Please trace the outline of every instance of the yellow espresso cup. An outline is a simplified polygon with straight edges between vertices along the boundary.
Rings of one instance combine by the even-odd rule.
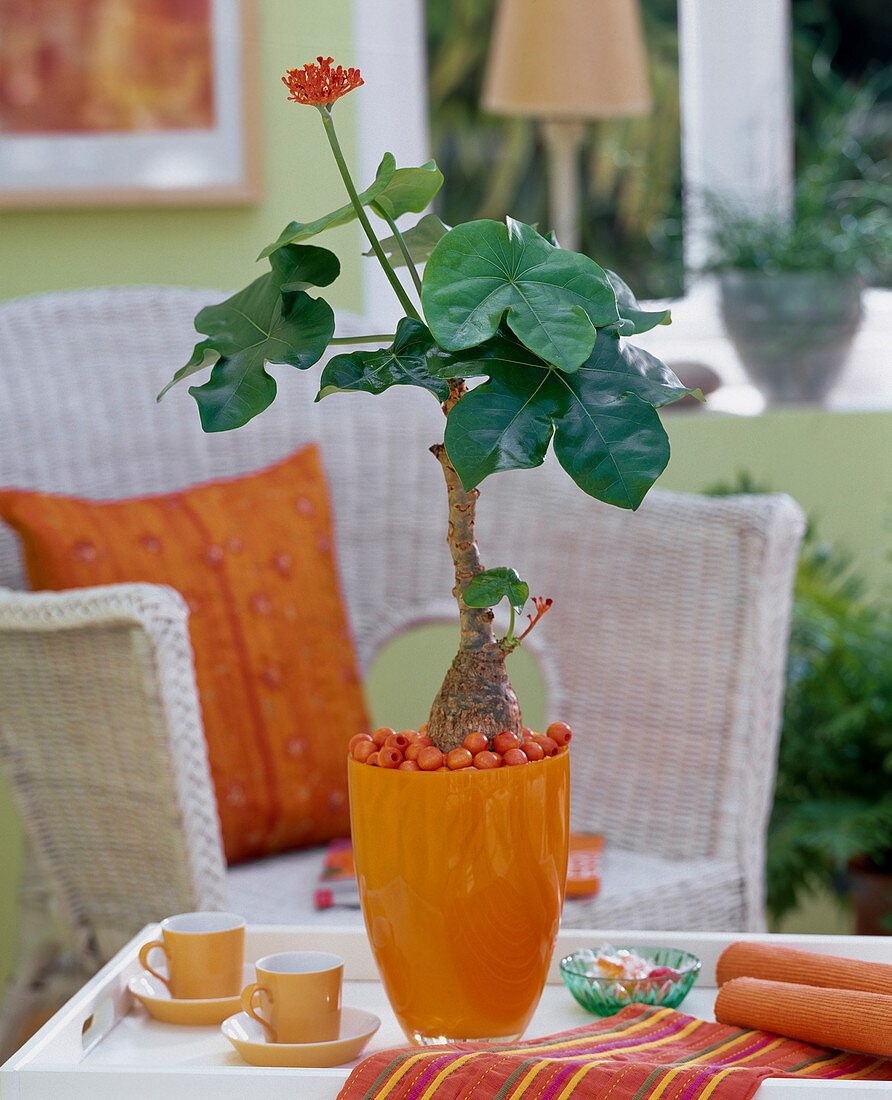
[[[144,943],[139,952],[139,961],[144,968],[166,985],[172,997],[178,999],[220,999],[238,996],[243,981],[245,919],[234,914],[208,911],[177,914],[161,921],[161,939]],[[162,951],[167,961],[167,976],[150,966],[148,958],[153,949]]]
[[[343,959],[332,953],[309,951],[289,951],[265,956],[255,963],[257,981],[245,987],[241,995],[242,1009],[262,1025],[267,1041],[291,1044],[303,1044],[338,1040],[340,1033]],[[264,1016],[257,1010],[262,1007]]]

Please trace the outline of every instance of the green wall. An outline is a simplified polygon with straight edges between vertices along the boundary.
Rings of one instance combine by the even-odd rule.
[[[866,577],[871,594],[892,596],[892,411],[855,413],[828,412],[805,408],[771,412],[754,418],[698,412],[667,412],[664,416],[672,447],[670,463],[659,484],[668,489],[700,491],[716,484],[734,482],[739,472],[749,472],[757,484],[792,495],[815,522],[820,536],[852,552],[854,567]]]

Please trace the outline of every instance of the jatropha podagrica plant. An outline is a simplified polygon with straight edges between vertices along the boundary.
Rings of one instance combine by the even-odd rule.
[[[317,400],[344,390],[380,394],[395,384],[423,387],[440,403],[446,418],[444,438],[429,448],[442,467],[448,494],[448,543],[454,564],[461,644],[431,709],[426,733],[441,751],[460,747],[469,732],[480,731],[491,739],[504,730],[521,733],[521,716],[504,661],[551,602],[537,599],[528,630],[517,636],[513,623],[529,599],[528,585],[509,567],[483,570],[474,533],[478,485],[493,472],[541,465],[551,443],[558,461],[585,494],[620,507],[635,509],[667,464],[670,446],[656,410],[692,392],[659,360],[625,339],[669,321],[668,311],[645,311],[621,278],[518,221],[475,220],[449,229],[431,212],[406,229],[397,224],[405,214],[424,212],[444,181],[434,161],[404,169],[386,152],[369,187],[357,192],[337,138],[332,113],[336,100],[363,83],[360,73],[321,57],[283,76],[291,101],[317,108],[350,202],[311,222],[292,222],[260,254],[270,269],[229,299],[199,311],[194,324],[205,337],[168,385],[211,367],[209,380],[188,390],[197,402],[203,430],[213,432],[238,428],[273,403],[277,386],[266,364],[286,364],[304,370],[317,363],[334,344],[380,346],[332,356],[321,371]],[[333,310],[313,289],[330,285],[340,273],[339,259],[330,251],[305,241],[356,218],[405,312],[393,334],[337,337]],[[492,608],[505,597],[511,609],[511,626],[503,638],[495,638]],[[380,240],[369,216],[383,221],[390,235]]]

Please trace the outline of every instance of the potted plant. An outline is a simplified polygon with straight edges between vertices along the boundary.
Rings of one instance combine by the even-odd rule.
[[[449,229],[430,214],[405,230],[396,224],[405,213],[422,213],[443,182],[435,163],[402,169],[385,153],[372,184],[358,192],[338,143],[332,113],[335,101],[363,83],[359,73],[321,58],[283,77],[292,101],[316,107],[350,201],[310,223],[292,222],[261,254],[270,269],[229,299],[199,312],[195,327],[206,336],[170,384],[211,367],[208,381],[190,388],[206,432],[236,429],[270,405],[277,391],[268,362],[308,369],[336,344],[371,345],[332,356],[321,371],[317,400],[342,392],[380,393],[399,384],[421,387],[443,406],[445,431],[429,448],[443,470],[448,502],[448,543],[453,557],[461,645],[432,706],[422,736],[437,769],[370,767],[357,757],[393,764],[397,756],[357,745],[348,764],[354,851],[366,925],[387,993],[406,1034],[420,1042],[462,1038],[512,1038],[522,1033],[541,993],[559,922],[567,860],[568,753],[533,750],[506,669],[506,658],[522,639],[513,626],[528,600],[528,586],[508,565],[484,570],[473,533],[479,483],[498,471],[539,466],[552,442],[559,462],[584,493],[622,508],[635,509],[668,462],[668,441],[656,409],[691,393],[663,363],[624,339],[669,320],[668,313],[643,310],[622,280],[582,255],[561,249],[527,224],[478,220]],[[355,218],[405,311],[393,334],[340,338],[331,308],[315,291],[336,279],[340,265],[335,254],[306,240]],[[493,766],[509,759],[492,752],[505,737],[516,742],[525,767]],[[492,607],[505,597],[511,609],[511,625],[503,637],[495,637]],[[469,735],[484,743],[466,769]],[[379,240],[369,215],[384,221],[390,236]],[[540,599],[528,630],[551,603]],[[500,951],[493,953],[490,936],[502,928]]]
[[[847,556],[819,541],[810,529],[795,582],[789,662],[774,807],[769,828],[767,870],[769,912],[777,919],[795,907],[808,890],[827,889],[852,901],[858,934],[892,934],[892,631],[892,608],[888,601],[865,602],[859,577],[851,575]]]
[[[837,381],[862,318],[862,290],[869,281],[886,277],[892,248],[892,218],[887,199],[891,165],[883,139],[874,140],[869,131],[880,84],[877,78],[855,88],[825,77],[827,100],[816,133],[797,132],[797,177],[790,216],[740,209],[713,196],[712,254],[705,270],[718,274],[721,314],[729,337],[747,373],[771,404],[822,402]]]

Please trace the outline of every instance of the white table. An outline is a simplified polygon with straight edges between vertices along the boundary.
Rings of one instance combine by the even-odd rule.
[[[159,935],[159,925],[148,925],[23,1047],[0,1070],[0,1099],[10,1100],[264,1100],[333,1100],[356,1063],[330,1069],[270,1069],[248,1066],[216,1027],[176,1027],[154,1022],[128,992],[127,982],[140,971],[137,955],[140,944]],[[892,962],[892,940],[880,937],[765,936],[706,933],[569,931],[560,933],[546,989],[525,1038],[535,1038],[590,1023],[594,1018],[575,1003],[559,978],[558,959],[582,946],[597,947],[602,943],[673,946],[694,952],[704,963],[696,985],[679,1009],[712,1021],[715,962],[725,946],[738,939],[767,940],[814,951],[874,961]],[[406,1043],[385,998],[364,932],[355,928],[282,927],[248,927],[245,958],[250,961],[271,952],[298,948],[336,952],[345,959],[344,1003],[374,1012],[383,1022],[361,1056]],[[892,1097],[892,1083],[794,1081],[779,1079],[764,1081],[758,1092],[759,1100],[873,1100]]]

